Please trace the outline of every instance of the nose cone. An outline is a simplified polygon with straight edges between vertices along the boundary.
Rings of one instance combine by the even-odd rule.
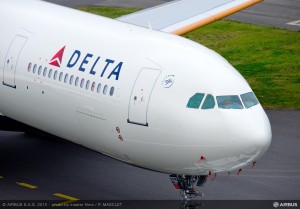
[[[249,146],[257,149],[257,155],[254,160],[255,160],[262,156],[268,149],[271,143],[272,135],[271,126],[268,118],[266,114],[262,108],[257,108],[255,111],[255,108],[251,114],[249,121],[245,125],[249,127],[245,127],[248,137],[247,136],[245,140],[249,141]]]
[[[236,114],[233,117],[226,119],[232,121],[228,124],[231,124],[230,127],[233,136],[231,141],[235,151],[239,152],[239,161],[248,163],[256,160],[262,156],[268,149],[271,143],[272,134],[271,130],[271,126],[268,118],[266,114],[260,105],[256,106],[246,110],[241,110],[244,111]]]

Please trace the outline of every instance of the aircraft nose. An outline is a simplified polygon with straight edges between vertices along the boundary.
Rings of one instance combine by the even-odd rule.
[[[242,115],[236,115],[236,118],[231,118],[232,124],[231,128],[235,127],[232,132],[235,137],[232,141],[232,146],[236,148],[239,152],[244,161],[254,161],[261,157],[265,153],[269,147],[271,143],[272,134],[271,127],[269,120],[266,114],[262,108],[253,108],[253,110],[246,110]]]
[[[263,110],[261,111],[256,111],[252,117],[254,117],[249,121],[250,123],[248,129],[249,138],[250,146],[257,147],[258,151],[258,156],[255,157],[258,158],[264,154],[267,150],[269,147],[271,143],[272,135],[271,126],[268,118],[265,112]]]

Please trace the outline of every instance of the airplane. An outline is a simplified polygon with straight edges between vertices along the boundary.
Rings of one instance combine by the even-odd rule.
[[[260,2],[262,0],[177,0],[114,19],[99,16],[38,0],[0,0],[0,25],[1,29],[0,50],[1,83],[0,88],[0,106],[1,118],[14,121],[10,127],[2,127],[2,130],[22,129],[22,124],[78,144],[121,161],[143,168],[169,174],[174,187],[179,190],[183,199],[188,200],[203,195],[195,187],[203,186],[209,177],[221,172],[241,171],[241,169],[255,163],[267,150],[271,143],[272,133],[270,123],[265,112],[248,83],[230,63],[214,51],[180,36],[186,33]]]

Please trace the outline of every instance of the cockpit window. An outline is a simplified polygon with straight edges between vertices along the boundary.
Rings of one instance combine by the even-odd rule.
[[[219,96],[215,97],[217,98],[218,107],[222,109],[243,109],[243,106],[240,100],[239,96],[235,95],[231,96]]]
[[[205,94],[201,93],[197,93],[193,95],[189,100],[187,106],[187,108],[192,108],[197,109],[199,108],[201,103],[203,99]]]
[[[242,100],[244,104],[247,109],[258,104],[259,102],[256,97],[254,93],[253,92],[249,92],[249,93],[242,94],[241,97]]]
[[[208,94],[205,99],[201,109],[213,109],[215,106],[215,101],[213,95],[209,94]]]

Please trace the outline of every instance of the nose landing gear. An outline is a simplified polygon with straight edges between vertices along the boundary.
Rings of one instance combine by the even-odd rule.
[[[169,176],[173,184],[176,189],[180,189],[180,194],[183,200],[189,200],[193,198],[195,198],[199,196],[203,196],[203,193],[197,191],[194,187],[197,182],[197,186],[204,186],[205,182],[206,184],[207,176],[203,176],[185,175],[179,175],[173,174]]]

